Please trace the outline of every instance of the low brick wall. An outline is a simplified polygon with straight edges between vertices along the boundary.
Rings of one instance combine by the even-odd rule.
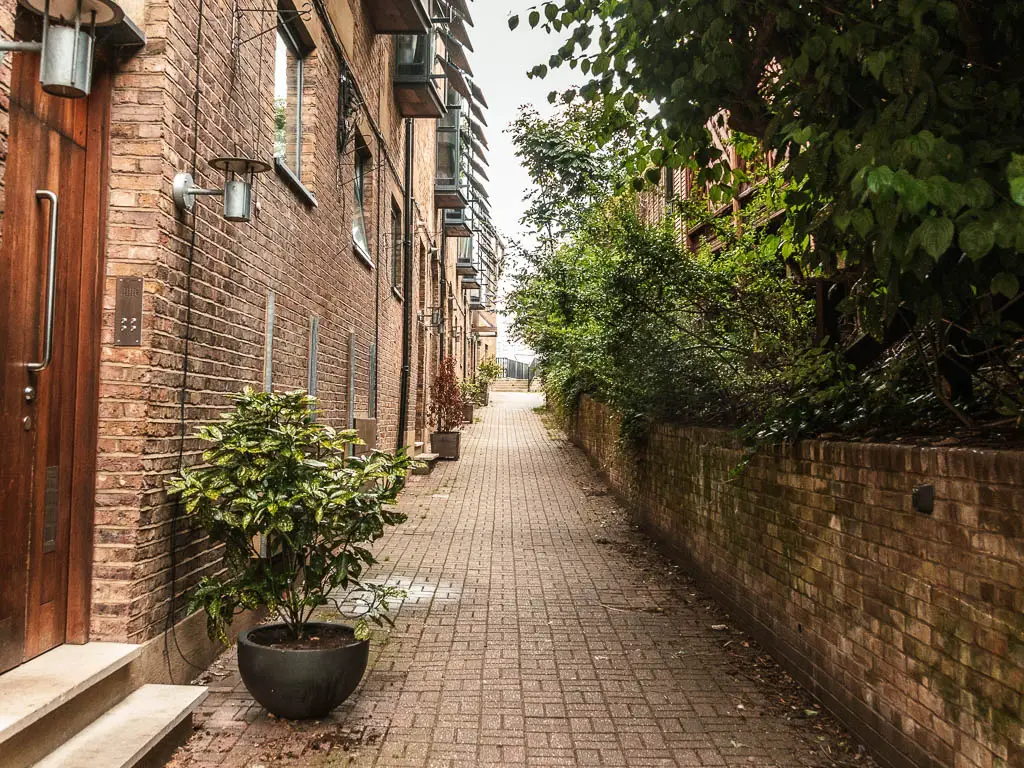
[[[733,472],[743,457],[742,446],[727,432],[715,429],[660,427],[629,457],[618,449],[618,418],[604,405],[584,397],[570,429],[574,441],[589,454],[644,527],[675,554],[792,673],[869,745],[876,757],[891,766],[1023,767],[1024,755],[1024,454],[1020,452],[810,441],[759,455],[740,473]],[[912,488],[923,483],[935,486],[935,505],[931,515],[913,510]]]

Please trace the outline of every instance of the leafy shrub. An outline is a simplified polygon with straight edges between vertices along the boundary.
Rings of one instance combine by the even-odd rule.
[[[662,191],[622,192],[629,150],[597,150],[582,164],[580,140],[595,141],[595,129],[581,130],[572,123],[602,121],[604,107],[587,109],[573,103],[539,130],[537,116],[527,113],[512,128],[517,150],[535,172],[533,206],[525,221],[537,230],[557,231],[518,259],[524,265],[508,301],[515,333],[536,350],[547,392],[571,412],[580,393],[594,394],[620,411],[626,436],[642,434],[653,421],[664,420],[743,426],[751,441],[766,442],[824,433],[883,438],[902,433],[945,433],[965,427],[977,430],[1019,427],[1024,410],[1024,346],[1020,327],[1008,321],[1016,301],[1004,301],[998,313],[965,329],[951,319],[933,320],[897,306],[896,322],[880,326],[853,295],[864,288],[862,282],[830,282],[808,256],[814,241],[789,205],[797,185],[778,168],[769,167],[757,143],[737,134],[730,141],[749,181],[740,210],[715,204],[706,191],[667,201]],[[818,327],[817,293],[825,288],[840,317],[835,329]],[[591,201],[563,200],[558,191],[570,187],[597,190]],[[967,380],[966,392],[951,388],[950,379]],[[596,173],[599,180],[587,185],[578,175]],[[819,216],[830,215],[829,205],[819,204]],[[988,296],[977,307],[995,307]],[[568,148],[559,152],[558,135]]]
[[[474,405],[481,397],[484,388],[479,379],[464,379],[460,385],[460,390],[464,405]]]
[[[355,601],[362,606],[356,627],[357,638],[369,635],[368,621],[378,625],[391,622],[386,613],[392,600],[404,595],[400,590],[360,582],[364,569],[377,561],[365,546],[379,539],[388,527],[405,522],[405,514],[391,508],[413,463],[406,455],[375,452],[360,457],[348,455],[350,446],[359,442],[355,431],[338,431],[314,419],[316,400],[302,392],[279,394],[246,390],[234,398],[234,411],[224,414],[222,422],[201,427],[196,436],[209,445],[203,455],[206,465],[185,470],[168,484],[171,493],[180,495],[186,510],[224,550],[224,572],[201,580],[191,599],[190,610],[205,609],[210,636],[227,643],[227,628],[238,611],[263,607],[279,616],[293,640],[306,637],[306,625],[317,608],[332,603],[339,606],[337,592],[352,589]]]
[[[557,120],[517,142],[534,162],[526,166],[538,184],[532,200],[553,203],[528,212],[539,235],[556,244],[559,223],[571,234],[580,227],[557,206],[559,191],[599,189],[606,180],[628,178],[639,188],[659,180],[664,169],[687,170],[716,205],[736,198],[756,175],[732,156],[738,142],[753,140],[779,162],[785,183],[779,208],[791,233],[789,264],[803,279],[822,279],[844,320],[846,333],[831,332],[833,345],[857,368],[824,385],[834,405],[823,409],[842,427],[863,395],[917,427],[933,424],[933,403],[947,411],[946,424],[982,431],[1024,424],[1024,291],[1024,107],[1019,54],[1024,44],[1024,4],[1008,0],[981,3],[920,0],[809,3],[796,0],[547,0],[526,13],[528,23],[560,36],[559,49],[530,73],[539,78],[560,65],[580,69],[583,84],[560,95],[569,112],[587,115],[585,126],[570,122],[560,139]],[[624,139],[627,146],[612,169],[596,160]],[[781,402],[793,426],[824,422],[811,412],[798,415]],[[821,394],[789,378],[804,395],[793,403],[809,405]]]
[[[500,377],[501,373],[501,368],[495,357],[488,357],[481,361],[478,366],[477,373],[477,381],[485,388],[489,387],[490,383]]]
[[[429,419],[437,432],[453,432],[458,430],[461,426],[463,418],[463,399],[455,369],[455,359],[447,355],[442,361],[431,387],[431,403],[429,409]]]

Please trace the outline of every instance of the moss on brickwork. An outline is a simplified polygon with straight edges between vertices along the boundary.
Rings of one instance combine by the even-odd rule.
[[[813,678],[850,706],[858,707],[891,744],[936,766],[961,766],[998,765],[1020,751],[1024,676],[1024,573],[1020,567],[1020,488],[1024,483],[1024,454],[817,442],[777,447],[753,457],[740,474],[731,472],[744,456],[734,437],[722,431],[661,426],[639,455],[608,457],[611,477],[622,480],[630,463],[640,461],[642,481],[618,487],[640,516],[707,573],[750,614],[768,618],[791,650],[824,671]],[[605,431],[614,423],[603,406],[584,398],[580,409],[588,421],[586,432],[577,431],[577,440],[587,451],[600,451],[615,436]],[[912,511],[909,489],[924,482],[937,490],[935,512],[927,517]],[[977,759],[962,763],[966,749]]]

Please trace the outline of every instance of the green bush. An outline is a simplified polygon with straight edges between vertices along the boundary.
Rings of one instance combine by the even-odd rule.
[[[477,380],[485,389],[496,379],[500,377],[501,373],[501,368],[497,361],[494,357],[488,357],[479,363],[477,371]]]
[[[307,624],[315,610],[330,603],[340,607],[338,591],[353,590],[349,598],[359,605],[356,637],[368,637],[368,623],[390,623],[387,613],[390,601],[405,595],[399,589],[360,582],[365,569],[376,562],[367,545],[379,539],[389,527],[405,522],[406,516],[392,507],[414,462],[402,453],[395,455],[375,451],[365,456],[349,456],[349,449],[360,442],[354,431],[337,431],[315,419],[316,400],[302,392],[279,394],[246,390],[234,398],[235,407],[219,423],[201,427],[196,436],[209,446],[202,456],[207,465],[186,469],[168,484],[170,492],[181,496],[185,509],[223,549],[224,571],[202,580],[192,594],[190,609],[206,611],[210,636],[227,643],[227,628],[239,611],[263,607],[281,618],[293,639],[305,638]]]
[[[1020,58],[1024,42],[1024,3],[1011,0],[985,2],[845,0],[837,4],[790,0],[557,0],[544,2],[523,15],[528,23],[558,36],[559,47],[530,73],[543,79],[552,68],[571,67],[582,73],[579,87],[550,97],[568,103],[567,112],[588,119],[542,122],[516,138],[536,185],[528,215],[544,247],[562,245],[558,235],[580,230],[570,206],[586,208],[611,180],[641,187],[661,179],[666,169],[691,173],[697,190],[708,190],[713,208],[736,198],[759,173],[731,156],[738,144],[752,143],[777,161],[785,183],[778,208],[791,235],[785,259],[798,279],[821,279],[842,321],[830,328],[832,350],[857,366],[853,373],[839,366],[827,383],[815,371],[802,383],[787,375],[801,413],[780,402],[776,414],[790,429],[828,423],[856,431],[873,418],[897,417],[898,424],[931,431],[1020,429],[1024,420],[1024,103]],[[615,163],[600,162],[619,147]]]

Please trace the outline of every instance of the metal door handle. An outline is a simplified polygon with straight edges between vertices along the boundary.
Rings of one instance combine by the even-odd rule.
[[[36,363],[27,363],[28,370],[34,373],[40,373],[51,365],[53,354],[53,342],[56,286],[56,265],[58,222],[58,195],[51,190],[36,190],[35,195],[38,200],[47,199],[50,203],[50,210],[48,240],[47,274],[46,283],[45,314],[43,340],[43,361]]]

